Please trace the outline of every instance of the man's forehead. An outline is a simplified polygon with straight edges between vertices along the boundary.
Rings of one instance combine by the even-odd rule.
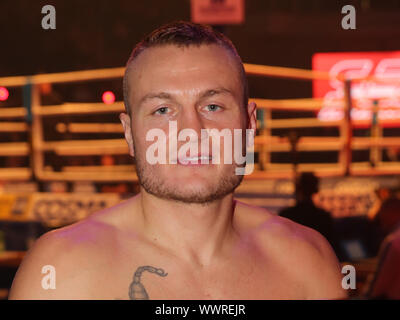
[[[141,87],[147,83],[151,85],[160,81],[164,78],[170,78],[179,80],[180,75],[187,77],[190,82],[194,76],[202,76],[211,80],[216,77],[230,81],[235,80],[239,74],[239,68],[232,57],[227,58],[229,55],[224,48],[214,45],[191,46],[182,48],[171,45],[169,45],[145,49],[131,64],[128,71],[130,81],[129,85],[137,88],[138,84]]]
[[[185,47],[167,44],[169,45],[160,45],[146,49],[138,55],[136,59],[134,59],[129,67],[136,70],[135,74],[137,75],[146,69],[153,69],[168,70],[171,74],[175,73],[195,71],[204,68],[215,66],[232,68],[235,64],[233,57],[226,51],[228,50],[216,44],[190,45]]]

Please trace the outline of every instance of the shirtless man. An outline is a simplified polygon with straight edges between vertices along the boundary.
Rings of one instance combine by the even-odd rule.
[[[341,286],[341,274],[336,256],[325,239],[317,232],[258,208],[234,200],[233,193],[244,177],[235,173],[236,164],[197,164],[179,158],[177,164],[148,164],[145,151],[153,143],[145,138],[150,129],[159,128],[168,136],[169,121],[176,121],[178,130],[189,128],[200,136],[201,129],[256,129],[256,105],[248,102],[247,84],[242,62],[229,39],[205,27],[187,22],[174,22],[158,29],[136,46],[128,62],[124,82],[126,112],[120,115],[130,152],[134,158],[141,188],[139,194],[113,207],[93,214],[84,220],[66,227],[47,233],[37,240],[24,259],[16,275],[10,293],[10,299],[341,299],[347,296]],[[46,265],[54,266],[56,273],[56,289],[42,289],[42,268]]]

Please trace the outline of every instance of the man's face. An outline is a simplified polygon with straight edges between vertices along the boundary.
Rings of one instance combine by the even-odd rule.
[[[247,129],[246,112],[251,119],[251,128],[255,129],[255,105],[245,109],[242,104],[243,94],[239,71],[234,59],[225,49],[215,45],[192,46],[181,48],[171,45],[166,45],[147,49],[139,55],[130,67],[128,81],[129,91],[130,117],[122,113],[121,120],[125,129],[125,134],[130,150],[130,154],[135,157],[136,168],[141,186],[149,193],[161,198],[177,200],[188,203],[207,203],[231,193],[241,181],[243,176],[235,174],[235,159],[232,152],[241,152],[241,150],[231,150],[232,163],[224,164],[224,139],[220,138],[220,148],[214,154],[210,136],[201,133],[202,129],[230,130],[232,135],[231,141],[233,147],[233,129]],[[161,129],[166,138],[166,164],[150,164],[145,153],[158,140],[146,141],[147,134],[156,128]],[[213,164],[211,158],[208,164],[185,164],[185,156],[190,157],[189,151],[182,154],[182,145],[193,146],[197,153],[204,154],[205,139],[209,146],[207,155],[214,157],[219,153],[219,164]],[[191,129],[190,134],[185,141],[177,141],[171,129],[171,122],[175,122],[178,136],[182,129]],[[177,154],[169,153],[170,147],[174,145],[175,140]]]

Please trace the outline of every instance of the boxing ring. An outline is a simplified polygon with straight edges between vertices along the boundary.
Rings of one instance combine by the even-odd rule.
[[[0,132],[27,132],[28,141],[0,142],[0,156],[23,156],[29,158],[30,167],[10,167],[0,168],[0,180],[11,181],[22,181],[34,178],[40,181],[93,181],[110,182],[117,181],[134,182],[138,180],[133,165],[83,166],[64,166],[58,173],[45,164],[45,154],[53,151],[57,156],[110,155],[128,155],[128,149],[123,135],[122,126],[118,123],[100,123],[90,122],[64,123],[63,118],[70,115],[85,117],[101,114],[114,114],[117,120],[117,114],[125,110],[123,103],[119,101],[111,104],[97,103],[64,103],[57,105],[41,105],[39,87],[43,83],[62,84],[115,79],[123,79],[124,68],[104,69],[0,78],[0,87],[21,87],[24,97],[24,105],[12,108],[0,107]],[[384,80],[372,77],[347,79],[338,76],[335,80],[342,81],[345,95],[341,101],[335,101],[343,106],[344,116],[342,120],[322,121],[316,117],[275,119],[271,116],[274,111],[297,112],[305,111],[317,113],[322,107],[324,103],[323,99],[317,98],[287,99],[269,99],[249,98],[258,105],[257,133],[255,139],[255,152],[258,156],[253,173],[244,177],[247,179],[266,179],[291,178],[294,172],[314,171],[319,177],[340,176],[361,176],[392,175],[400,173],[400,162],[382,162],[381,155],[382,147],[400,147],[400,137],[384,137],[382,127],[392,121],[388,119],[372,123],[364,120],[351,120],[350,116],[352,108],[351,87],[353,83],[362,81],[377,82]],[[272,77],[304,81],[329,80],[333,77],[325,72],[301,69],[249,64],[244,64],[247,75],[258,77]],[[271,161],[271,155],[278,152],[311,152],[322,154],[333,151],[338,153],[337,161],[333,163],[282,163]],[[120,134],[120,139],[64,139],[60,141],[49,141],[45,139],[44,125],[49,117],[60,117],[55,129],[58,133],[105,133]],[[337,128],[339,136],[305,136],[301,137],[281,136],[273,134],[275,129],[296,130],[307,128],[329,128]],[[353,150],[367,150],[371,156],[368,162],[352,162],[352,154]],[[353,128],[358,125],[371,126],[371,137],[353,137]],[[390,79],[390,81],[399,81],[399,79]],[[373,111],[376,115],[378,106]]]

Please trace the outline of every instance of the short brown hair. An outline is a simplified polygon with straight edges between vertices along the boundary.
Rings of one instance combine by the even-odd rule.
[[[248,83],[242,60],[232,42],[224,35],[208,26],[185,21],[174,21],[158,28],[149,34],[140,42],[134,48],[128,60],[123,81],[123,90],[125,107],[128,114],[130,109],[129,104],[129,98],[128,77],[127,77],[129,66],[135,58],[146,49],[152,47],[171,44],[180,47],[187,47],[195,44],[196,46],[213,44],[220,45],[231,53],[236,61],[240,72],[240,77],[243,89],[243,107],[246,108],[248,103]]]

